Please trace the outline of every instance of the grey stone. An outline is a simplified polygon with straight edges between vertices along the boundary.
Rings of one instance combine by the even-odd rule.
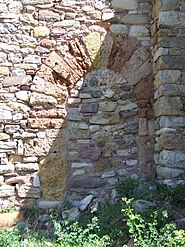
[[[132,37],[145,37],[149,36],[149,29],[141,25],[135,25],[137,26],[132,26],[130,27],[129,36]]]
[[[104,113],[98,114],[92,117],[89,121],[91,124],[105,125],[109,125],[116,124],[120,122],[120,118],[118,114],[116,113],[109,112],[111,113],[106,112],[108,113]]]
[[[45,209],[56,208],[62,206],[62,203],[58,201],[52,201],[38,200],[37,203],[38,208]]]
[[[65,220],[71,221],[75,221],[79,218],[80,214],[80,212],[78,208],[76,207],[71,208],[70,210],[66,210],[62,212],[62,218]]]
[[[183,178],[184,173],[184,169],[174,168],[165,167],[163,166],[157,165],[156,167],[156,171],[158,178],[165,179],[171,179],[178,178],[182,176]]]
[[[115,110],[117,106],[117,102],[109,102],[105,101],[107,102],[101,102],[100,105],[101,110],[105,112],[111,112]]]
[[[172,128],[177,127],[184,127],[185,125],[185,117],[175,116],[177,117],[173,116],[163,116],[160,118],[159,125],[160,123],[160,127],[167,127],[171,128],[172,126]]]
[[[96,113],[98,110],[98,106],[100,106],[96,103],[91,103],[87,104],[82,104],[80,110],[80,112],[85,113]]]
[[[71,166],[73,169],[87,168],[90,168],[94,165],[91,163],[86,163],[82,162],[84,163],[80,162],[73,162]]]
[[[71,188],[96,188],[100,187],[105,186],[107,182],[106,181],[99,178],[95,178],[86,176],[80,176],[73,178],[69,179],[69,184]]]
[[[129,14],[125,15],[122,19],[121,17],[121,22],[125,24],[133,25],[146,24],[150,21],[148,20],[150,20],[148,15],[143,15],[135,14],[129,15],[131,14]]]
[[[93,195],[90,195],[86,197],[81,201],[80,200],[79,210],[81,211],[85,211],[87,207],[88,207],[91,202],[93,198]]]
[[[185,23],[184,21],[185,17],[185,13],[184,12],[174,11],[163,11],[159,13],[159,27],[176,27],[183,28],[185,27]]]
[[[98,147],[87,147],[83,146],[85,147],[80,148],[79,153],[81,158],[93,160],[94,161],[99,160],[99,159],[101,155],[101,149]]]
[[[137,0],[121,0],[123,1],[119,0],[113,0],[111,4],[112,4],[112,7],[118,9],[116,8],[121,9],[132,10],[136,10],[138,8],[138,4]]]
[[[150,208],[154,208],[156,205],[155,203],[148,201],[139,199],[139,200],[134,201],[132,205],[136,212],[142,213],[146,211],[146,210]]]
[[[168,150],[163,150],[160,154],[159,161],[160,165],[169,167],[184,168],[185,166],[185,153],[183,152],[174,151]]]
[[[126,25],[120,24],[112,24],[109,29],[110,29],[110,30],[112,33],[117,35],[118,34],[123,35],[128,34],[128,27]]]
[[[101,178],[108,178],[116,176],[116,174],[114,170],[110,171],[109,171],[102,174]]]

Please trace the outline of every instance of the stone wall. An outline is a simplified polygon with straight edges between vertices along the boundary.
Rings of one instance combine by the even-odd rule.
[[[167,184],[174,186],[174,182],[177,183],[182,182],[184,178],[185,152],[184,139],[185,116],[184,114],[185,92],[184,78],[185,74],[185,55],[184,51],[185,45],[184,33],[185,21],[185,2],[178,0],[173,1],[169,0],[169,1],[162,0],[160,1],[155,1],[153,12],[155,21],[153,24],[152,29],[154,52],[155,78],[154,82],[155,90],[155,106],[154,106],[156,121],[156,140],[155,151],[156,153],[155,158],[157,166],[157,176]]]
[[[168,151],[178,149],[176,144],[171,149],[163,145],[169,145],[168,128],[172,132],[177,123],[176,117],[170,120],[166,115],[181,115],[179,120],[182,128],[184,123],[182,109],[183,103],[182,86],[163,82],[168,76],[173,81],[183,77],[183,72],[176,68],[171,68],[171,64],[182,51],[182,44],[178,41],[179,47],[173,47],[172,43],[176,44],[175,39],[162,39],[167,30],[175,35],[180,31],[184,22],[179,19],[174,28],[168,27],[167,20],[175,14],[183,14],[175,10],[171,13],[168,6],[178,7],[174,4],[160,1],[153,3],[148,0],[114,0],[110,1],[102,0],[97,1],[91,0],[82,1],[76,0],[0,0],[0,78],[1,82],[0,101],[0,119],[1,123],[0,134],[0,198],[12,200],[16,204],[22,204],[37,201],[41,206],[44,201],[63,201],[65,197],[74,205],[78,205],[83,196],[90,195],[94,201],[113,199],[116,197],[114,186],[121,178],[130,176],[135,177],[141,176],[150,179],[155,177],[154,156],[157,164],[157,173],[160,178],[167,178],[161,175],[164,169],[169,169],[171,163],[165,164],[162,160],[170,156],[172,160],[175,154],[182,160],[181,152]],[[155,73],[155,104],[153,109],[154,99],[154,92],[153,83]],[[154,155],[155,129],[157,130],[156,146]],[[175,124],[171,127],[162,125],[171,124],[171,121]],[[154,124],[154,110],[156,119],[156,128]],[[180,68],[183,70],[183,56]],[[152,68],[153,59],[156,70]],[[169,105],[165,102],[170,102],[172,106],[168,109]],[[169,100],[170,92],[174,93]],[[185,8],[181,5],[181,11]],[[174,132],[175,138],[178,133]],[[176,167],[175,172],[180,170]]]

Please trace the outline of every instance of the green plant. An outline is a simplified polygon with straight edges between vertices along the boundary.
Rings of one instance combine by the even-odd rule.
[[[149,247],[147,246],[154,247],[184,247],[185,239],[185,234],[184,230],[175,230],[175,224],[170,223],[166,223],[166,219],[168,218],[168,214],[166,210],[161,212],[157,211],[150,211],[150,217],[146,218],[142,215],[138,213],[136,213],[132,207],[132,203],[133,199],[124,198],[125,206],[122,210],[126,217],[126,222],[129,228],[129,234],[134,240],[138,247]]]
[[[0,213],[10,213],[16,211],[16,207],[12,205],[9,205],[5,206],[1,206],[0,209]]]
[[[72,223],[70,223],[66,221],[62,221],[61,225],[60,223],[55,221],[54,223],[56,239],[58,246],[67,247],[104,247],[109,245],[110,244],[110,240],[109,236],[106,235],[101,237],[98,236],[98,233],[100,230],[97,217],[93,217],[91,223],[87,224],[86,228],[83,228],[79,226],[78,222]]]
[[[134,189],[139,185],[140,181],[139,179],[133,179],[129,177],[130,178],[127,178],[121,181],[117,184],[116,189],[121,197],[126,197],[128,198],[133,197],[134,193]]]

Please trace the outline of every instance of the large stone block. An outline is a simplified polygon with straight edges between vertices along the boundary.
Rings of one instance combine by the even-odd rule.
[[[159,71],[156,75],[155,77],[154,84],[155,88],[157,88],[162,84],[175,84],[179,83],[181,75],[181,71],[179,70],[161,70],[163,71]]]
[[[45,200],[55,200],[62,201],[64,198],[66,187],[66,178],[67,180],[66,171],[66,158],[65,154],[49,154],[48,156],[42,159],[41,160],[39,165],[40,169],[39,175],[40,175],[41,182],[42,186],[42,199]]]
[[[88,121],[92,124],[105,125],[111,125],[116,124],[120,122],[120,118],[118,114],[117,113],[107,112],[105,113],[101,113],[91,117],[92,118]]]
[[[185,17],[185,13],[184,12],[174,11],[162,11],[164,12],[160,12],[159,17],[159,24],[158,22],[159,27],[170,27],[183,28],[185,27],[185,23],[184,21]]]
[[[159,124],[161,128],[166,127],[172,128],[175,127],[184,127],[185,125],[185,117],[175,116],[177,117],[173,116],[162,116],[160,119]]]
[[[32,79],[30,75],[25,75],[27,76],[17,76],[5,77],[3,81],[3,86],[6,87],[15,86],[30,85],[32,81]]]
[[[181,97],[171,97],[163,96],[156,101],[154,105],[155,116],[157,117],[164,116],[176,116],[183,115],[183,103],[180,98]]]
[[[185,66],[185,57],[183,56],[172,56],[166,55],[168,56],[162,56],[157,60],[156,65],[156,69],[157,71],[166,69],[177,70],[183,70]]]
[[[172,168],[162,166],[158,165],[157,164],[156,171],[158,178],[165,179],[183,178],[184,173],[184,169]]]
[[[175,150],[184,151],[185,149],[185,136],[181,134],[173,133],[162,133],[159,138],[158,141],[159,149],[162,150],[164,149],[169,150]]]
[[[159,160],[159,164],[163,166],[177,168],[185,168],[185,152],[174,151],[168,150],[163,150],[160,154]]]
[[[61,128],[65,126],[65,121],[64,119],[56,118],[58,119],[52,118],[29,118],[28,121],[28,126],[31,128],[38,128],[42,129],[51,128]]]
[[[125,10],[123,9],[130,10],[136,10],[138,7],[138,1],[136,0],[113,0],[111,4],[113,8],[118,9],[120,9]]]

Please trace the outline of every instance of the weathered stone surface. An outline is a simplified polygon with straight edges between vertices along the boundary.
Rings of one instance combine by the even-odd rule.
[[[156,168],[156,171],[159,178],[166,179],[172,179],[176,178],[183,177],[184,173],[184,169],[172,168],[162,166],[158,165]]]
[[[156,204],[152,202],[144,200],[137,200],[135,201],[134,201],[132,205],[136,212],[143,213],[150,208],[155,208],[156,206]]]
[[[58,201],[52,201],[38,200],[37,203],[38,208],[45,209],[56,208],[61,206],[61,203]]]
[[[86,197],[80,202],[79,209],[81,211],[85,211],[87,207],[88,207],[91,202],[93,198],[93,195],[90,195]]]
[[[129,37],[123,37],[119,36],[115,39],[110,56],[109,63],[108,67],[114,71],[119,72],[123,67],[126,62],[132,55],[132,53],[135,49],[138,43],[137,42],[137,41]]]
[[[111,4],[112,4],[112,7],[118,9],[116,8],[121,9],[133,10],[137,9],[138,5],[138,2],[135,0],[121,0],[123,1],[117,0],[113,0]]]
[[[185,158],[185,153],[183,152],[173,151],[167,150],[163,150],[160,154],[159,161],[162,166],[171,167],[176,168],[174,167],[180,168],[184,168],[185,164],[184,162]]]
[[[19,197],[24,198],[40,198],[40,190],[39,188],[35,188],[27,185],[22,184],[24,185],[21,185],[19,189],[17,191]]]
[[[147,24],[149,20],[149,16],[147,15],[131,14],[133,15],[128,14],[121,18],[121,22],[125,24],[134,25],[143,24]]]
[[[92,61],[93,65],[95,68],[99,68],[100,66],[100,53],[101,41],[101,37],[99,33],[97,32],[95,32],[89,35],[84,37],[84,40],[87,51]]]
[[[185,124],[185,117],[175,116],[177,117],[169,116],[162,116],[160,119],[160,123],[159,121],[160,127],[183,127]]]
[[[85,113],[96,113],[98,110],[99,105],[96,103],[90,103],[88,104],[82,104],[80,110],[80,112]]]
[[[43,129],[50,128],[60,128],[65,126],[65,120],[63,119],[46,118],[29,118],[28,121],[28,126],[31,128],[39,128]]]
[[[35,155],[36,156],[45,156],[49,153],[59,153],[63,150],[65,146],[65,142],[64,138],[57,138],[56,140],[53,138],[48,138],[42,139],[34,138],[36,139],[29,140],[25,140],[24,148],[24,152],[25,156]]]
[[[30,84],[32,80],[31,76],[27,75],[29,76],[17,76],[5,77],[3,81],[3,86],[6,87],[22,85],[28,85]]]
[[[72,221],[76,221],[79,217],[80,216],[80,212],[78,208],[76,207],[74,207],[69,210],[65,210],[62,212],[62,216],[64,220]]]
[[[10,173],[14,172],[14,165],[12,164],[9,164],[5,165],[0,165],[0,174],[3,174]]]
[[[169,84],[167,83],[171,84],[178,83],[176,82],[180,79],[181,73],[181,71],[177,70],[164,70],[160,71],[156,74],[154,82],[154,86],[157,88],[162,84]]]
[[[41,159],[39,167],[40,167],[40,176],[42,187],[42,199],[47,200],[54,200],[63,201],[64,197],[64,193],[66,188],[66,159],[65,155],[60,154],[49,154],[48,156],[42,159]],[[62,149],[63,153],[64,152],[66,150]]]
[[[163,116],[176,116],[183,115],[182,108],[183,110],[183,104],[180,98],[178,97],[171,97],[163,96],[156,101],[154,106],[155,114],[156,117]]]
[[[162,11],[161,13],[160,11],[159,18],[159,27],[173,27],[184,28],[185,26],[184,20],[185,18],[185,13],[181,12],[173,11]]]
[[[86,168],[90,168],[94,165],[92,163],[78,162],[74,162],[71,164],[71,168],[75,169]]]
[[[25,5],[29,5],[44,4],[51,3],[51,0],[21,0],[21,2]]]
[[[100,187],[105,186],[107,182],[104,180],[98,178],[94,178],[85,176],[86,177],[82,176],[77,176],[79,177],[71,178],[68,182],[71,188],[96,188]]]
[[[59,21],[60,19],[60,14],[49,10],[40,10],[39,13],[39,20],[46,21]]]
[[[31,94],[30,101],[30,105],[37,105],[42,104],[47,105],[45,104],[53,105],[57,104],[57,100],[52,96],[47,95],[39,93],[34,92],[34,93]]]
[[[99,160],[99,159],[101,155],[101,149],[98,147],[90,147],[86,146],[88,147],[82,147],[79,151],[80,157],[86,159],[95,160],[93,161]]]
[[[31,172],[38,171],[39,167],[37,163],[19,163],[15,165],[15,169],[16,171]]]
[[[185,65],[185,60],[183,56],[172,56],[166,55],[168,56],[163,56],[158,59],[156,65],[156,67],[157,71],[166,69],[179,70],[183,70],[183,69]]]
[[[165,132],[161,134],[158,140],[158,143],[160,150],[166,149],[167,150],[181,150],[181,151],[185,150],[185,139],[184,135],[176,133],[171,133],[170,131],[172,130],[171,127],[169,133],[165,133]]]
[[[114,111],[117,107],[117,102],[101,102],[100,105],[101,110],[105,112],[110,112]]]
[[[4,185],[0,186],[0,198],[8,197],[15,196],[16,192],[15,194],[15,187],[13,186],[7,185]]]
[[[6,179],[5,182],[7,185],[20,184],[18,185],[25,184],[26,184],[30,182],[31,178],[31,177],[30,175],[26,175],[24,176],[18,176]]]
[[[141,25],[136,25],[138,26],[131,26],[129,33],[129,36],[132,37],[145,37],[149,36],[149,29],[148,29],[145,27]]]
[[[109,29],[110,29],[110,30],[113,34],[118,35],[116,34],[124,35],[128,34],[128,27],[126,25],[118,24],[112,24]]]
[[[110,125],[115,124],[120,122],[120,118],[118,114],[116,113],[110,113],[112,112],[108,113],[109,112],[105,113],[98,114],[92,117],[89,121],[92,125],[93,124],[106,125]]]
[[[42,93],[48,95],[58,98],[58,97],[65,100],[67,98],[68,94],[67,87],[64,85],[60,85],[60,84],[53,81],[52,83],[49,82],[44,80],[38,76],[35,76],[33,80],[34,85],[31,85],[31,90],[38,93]]]

